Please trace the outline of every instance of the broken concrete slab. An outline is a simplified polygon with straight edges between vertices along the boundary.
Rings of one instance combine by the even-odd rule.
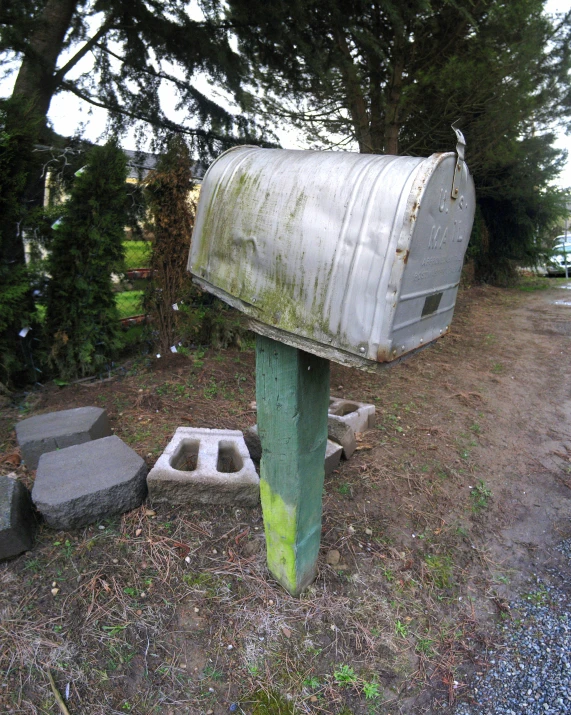
[[[335,416],[350,426],[355,433],[360,433],[366,430],[374,427],[375,415],[375,405],[335,397],[331,396],[328,411],[330,416]]]
[[[330,476],[333,471],[339,466],[343,451],[343,447],[333,441],[328,439],[327,441],[325,459],[325,477]]]
[[[96,407],[83,407],[48,413],[29,418],[16,424],[16,434],[24,462],[29,469],[36,469],[41,455],[46,453],[106,437],[112,434],[106,410]]]
[[[186,503],[256,505],[259,500],[259,479],[245,443],[242,432],[238,431],[182,427],[177,429],[173,438],[150,472],[147,479],[150,499],[155,503],[181,504]]]
[[[244,439],[252,460],[256,462],[260,462],[262,453],[261,441],[258,432],[257,425],[253,425],[244,432]],[[325,459],[325,476],[328,477],[339,465],[343,449],[340,445],[330,440],[327,440]]]
[[[374,405],[335,397],[331,396],[328,411],[328,435],[329,441],[342,446],[342,455],[346,460],[351,457],[357,446],[355,434],[374,427],[376,409]],[[258,463],[261,458],[261,443],[257,431],[257,424],[245,431],[244,436],[251,458]],[[338,462],[329,472],[326,463],[326,477],[338,466]],[[255,403],[252,403],[252,408],[255,409]]]
[[[335,415],[328,415],[328,438],[342,447],[344,459],[350,459],[356,448],[356,440],[355,433],[351,426],[341,418]]]
[[[133,450],[115,435],[103,438],[44,454],[40,457],[32,497],[35,506],[41,513],[49,526],[64,530],[78,528],[110,516],[134,509],[142,503],[147,494],[146,477],[148,469],[143,459]]]
[[[0,561],[13,558],[32,548],[37,524],[33,509],[29,491],[23,484],[8,476],[0,476]]]

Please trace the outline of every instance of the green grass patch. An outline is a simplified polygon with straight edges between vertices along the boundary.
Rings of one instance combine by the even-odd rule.
[[[143,295],[143,290],[138,290],[136,291],[126,291],[121,293],[117,293],[115,297],[119,318],[122,319],[141,314],[143,313],[142,301]]]
[[[140,268],[146,268],[150,267],[152,248],[152,244],[147,241],[125,241],[123,244],[125,252],[125,270],[132,270]]]

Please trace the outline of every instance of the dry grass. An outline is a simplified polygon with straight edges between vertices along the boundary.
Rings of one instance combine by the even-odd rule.
[[[74,533],[55,533],[42,526],[35,549],[14,562],[0,565],[0,585],[3,595],[0,626],[0,712],[54,713],[55,702],[46,673],[51,671],[72,715],[228,712],[230,704],[239,702],[243,713],[256,712],[256,703],[276,701],[275,712],[374,714],[428,712],[431,698],[438,713],[463,690],[463,666],[475,658],[490,622],[486,607],[495,608],[497,575],[503,571],[486,546],[489,518],[496,507],[493,500],[479,513],[472,511],[469,486],[490,478],[477,455],[494,419],[488,405],[495,375],[481,381],[481,348],[497,315],[497,294],[478,293],[478,306],[466,297],[455,323],[455,334],[416,359],[374,377],[336,366],[332,369],[332,394],[377,403],[377,427],[361,436],[356,454],[326,484],[319,577],[300,599],[293,599],[268,576],[264,561],[263,526],[260,509],[145,507]],[[116,381],[92,389],[79,385],[31,394],[22,405],[25,414],[90,404],[106,406],[116,432],[152,464],[179,424],[242,429],[255,422],[253,352],[227,350],[138,368]],[[16,450],[11,429],[17,411],[6,411],[0,421],[1,450],[9,456]],[[19,478],[30,486],[34,476],[12,462],[0,463],[3,474],[16,469]],[[338,568],[327,565],[325,555],[334,548],[342,555]],[[470,368],[463,372],[454,369],[459,351]]]

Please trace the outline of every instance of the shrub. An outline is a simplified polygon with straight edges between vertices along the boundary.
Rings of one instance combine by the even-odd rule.
[[[120,337],[115,295],[112,289],[111,273],[122,270],[124,255],[123,250],[124,228],[127,220],[126,201],[126,158],[114,140],[101,147],[94,147],[88,154],[86,167],[74,181],[69,200],[64,207],[62,220],[54,235],[48,267],[51,278],[47,292],[46,335],[49,346],[49,361],[64,379],[92,374],[108,366],[120,346]]]

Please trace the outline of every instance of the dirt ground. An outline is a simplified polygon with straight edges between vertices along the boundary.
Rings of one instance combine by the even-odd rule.
[[[48,679],[50,672],[72,715],[134,714],[329,713],[380,715],[443,713],[456,701],[471,698],[470,674],[485,670],[484,648],[496,639],[494,624],[512,616],[509,603],[522,594],[534,599],[548,582],[569,589],[569,563],[555,547],[571,535],[571,284],[549,280],[547,290],[498,289],[468,286],[461,291],[451,334],[414,357],[375,376],[332,364],[331,394],[377,405],[376,427],[359,436],[358,451],[326,481],[322,543],[318,579],[300,599],[290,598],[269,576],[265,568],[262,514],[259,508],[156,507],[148,503],[133,512],[74,532],[55,532],[42,525],[34,550],[0,567],[0,713],[56,713],[57,705]],[[243,429],[255,422],[254,352],[251,345],[242,350],[194,351],[189,358],[132,362],[110,382],[41,388],[4,407],[0,416],[0,469],[32,485],[34,474],[19,463],[13,429],[16,420],[47,411],[87,405],[106,407],[116,433],[152,465],[178,425]],[[330,565],[332,550],[340,551],[339,563]]]

